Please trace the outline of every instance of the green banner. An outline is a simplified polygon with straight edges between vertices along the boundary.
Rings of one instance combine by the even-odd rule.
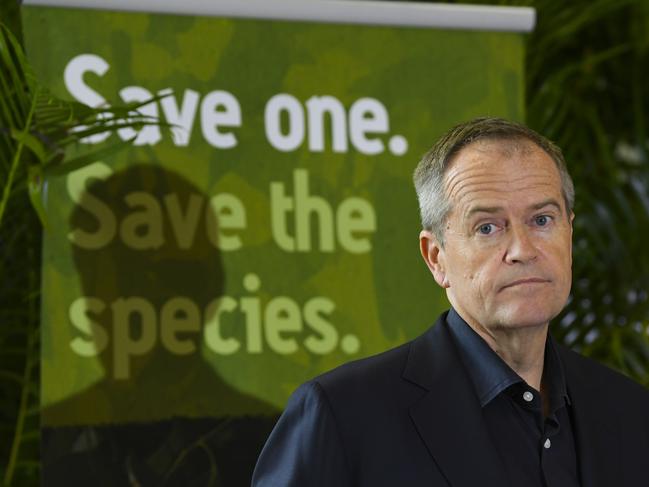
[[[23,11],[28,55],[38,74],[56,94],[96,106],[109,100],[142,101],[156,94],[168,95],[141,110],[175,125],[171,131],[152,126],[86,142],[107,144],[137,136],[130,149],[47,183],[46,205],[49,226],[44,241],[42,312],[42,416],[44,427],[56,428],[209,418],[277,417],[291,392],[302,382],[339,364],[388,349],[423,332],[448,304],[420,259],[418,248],[419,218],[410,176],[419,158],[439,135],[453,124],[483,113],[523,120],[523,38],[513,33],[187,16],[32,6]]]

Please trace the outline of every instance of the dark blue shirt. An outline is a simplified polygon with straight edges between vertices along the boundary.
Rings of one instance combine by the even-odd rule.
[[[457,346],[462,361],[474,385],[476,393],[482,408],[484,420],[494,445],[499,454],[512,486],[539,487],[579,487],[579,481],[576,449],[571,422],[570,402],[562,365],[553,340],[549,334],[546,343],[542,381],[547,407],[544,415],[543,400],[540,393],[530,386],[499,357],[489,346],[452,308],[447,318],[451,334]]]

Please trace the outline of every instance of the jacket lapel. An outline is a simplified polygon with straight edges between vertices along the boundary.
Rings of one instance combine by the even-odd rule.
[[[411,418],[428,450],[440,470],[453,487],[473,487],[477,485],[508,486],[504,468],[490,439],[482,418],[482,412],[471,382],[458,356],[446,325],[446,315],[442,315],[435,325],[425,334],[413,342],[403,378],[429,391],[410,407]]]
[[[573,432],[575,439],[582,485],[589,487],[606,487],[619,484],[622,474],[622,462],[621,453],[623,449],[620,440],[619,428],[617,424],[618,418],[612,417],[610,413],[599,411],[598,395],[607,393],[596,384],[592,384],[588,373],[580,373],[579,362],[575,360],[574,353],[560,346],[561,357],[564,365],[568,390],[571,402]]]

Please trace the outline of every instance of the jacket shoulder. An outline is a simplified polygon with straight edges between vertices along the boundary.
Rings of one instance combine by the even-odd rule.
[[[375,355],[346,363],[313,379],[317,383],[327,392],[333,392],[339,389],[353,389],[357,388],[366,389],[376,386],[383,388],[390,382],[401,378],[412,343],[411,341],[397,347]]]
[[[603,401],[616,409],[623,409],[627,411],[631,408],[636,408],[646,414],[649,409],[649,390],[621,373],[567,348],[559,344],[558,348],[565,367],[569,385],[578,383],[580,388],[596,394],[598,401]]]
[[[430,390],[430,378],[436,374],[443,374],[444,365],[448,365],[449,360],[448,341],[444,325],[446,317],[445,312],[421,335],[406,343],[376,355],[344,364],[311,380],[320,386],[333,405],[342,404],[361,406],[371,404],[373,408],[379,407],[402,406],[421,396],[422,392]]]

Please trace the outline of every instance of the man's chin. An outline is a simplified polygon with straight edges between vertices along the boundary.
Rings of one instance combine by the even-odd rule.
[[[496,314],[498,323],[497,328],[510,330],[523,329],[531,329],[535,328],[546,327],[548,324],[558,313],[549,313],[547,308],[541,310],[516,307],[518,308],[503,310]]]

